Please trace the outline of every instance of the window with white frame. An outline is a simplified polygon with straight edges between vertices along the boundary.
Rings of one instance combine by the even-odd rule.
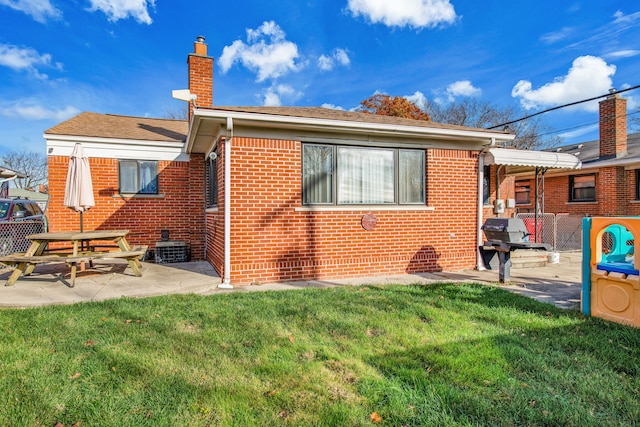
[[[358,147],[303,144],[302,151],[303,162],[302,180],[304,205],[387,205],[426,204],[426,187],[425,182],[426,172],[425,151],[421,150]]]
[[[158,194],[158,179],[157,175],[158,169],[158,161],[134,160],[119,160],[119,192],[123,194]]]

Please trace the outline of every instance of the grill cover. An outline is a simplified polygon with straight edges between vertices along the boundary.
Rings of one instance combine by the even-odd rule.
[[[489,240],[513,243],[518,242],[525,242],[525,239],[529,234],[523,220],[519,218],[488,218],[485,222],[482,228],[488,240]]]

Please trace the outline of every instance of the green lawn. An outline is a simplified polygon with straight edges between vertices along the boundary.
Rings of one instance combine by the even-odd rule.
[[[0,426],[189,426],[225,425],[412,426],[483,425],[516,426],[572,426],[637,425],[640,421],[640,330],[583,316],[489,286],[451,284],[426,286],[372,286],[280,292],[233,293],[210,296],[181,295],[144,299],[122,299],[97,303],[29,309],[0,309]]]

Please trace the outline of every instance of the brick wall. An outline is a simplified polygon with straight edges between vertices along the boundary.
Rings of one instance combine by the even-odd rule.
[[[476,245],[477,153],[467,151],[431,149],[426,151],[428,204],[434,211],[389,211],[364,208],[360,210],[322,212],[296,211],[301,205],[301,143],[297,141],[259,139],[235,137],[233,141],[232,155],[231,212],[231,283],[237,285],[275,281],[339,278],[474,268],[476,259]],[[207,214],[207,257],[222,275],[222,217],[223,201],[221,197],[220,211]],[[373,230],[367,231],[361,225],[362,216],[368,213],[376,215],[378,222]]]
[[[224,273],[224,211],[224,165],[225,158],[224,154],[225,146],[224,138],[220,143],[217,151],[218,155],[217,161],[218,199],[218,205],[217,210],[213,209],[206,213],[206,255],[207,259],[222,277]]]
[[[160,230],[169,230],[171,240],[183,240],[191,250],[192,260],[204,259],[204,160],[202,156],[192,155],[189,162],[179,161],[158,161],[159,192],[165,197],[155,198],[138,197],[124,198],[117,196],[118,190],[118,160],[106,158],[89,158],[96,205],[82,215],[84,230],[129,229],[130,233],[127,239],[133,244],[145,244],[153,248],[160,239]],[[79,213],[63,206],[64,194],[69,158],[65,156],[48,156],[50,202],[47,211],[50,232],[79,230]]]
[[[506,208],[506,200],[515,198],[514,188],[515,182],[515,178],[512,176],[506,176],[505,174],[504,167],[500,172],[500,176],[498,181],[497,172],[499,165],[490,165],[490,177],[489,181],[490,185],[490,204],[483,206],[483,219],[494,217],[513,217],[516,211],[514,208]],[[500,198],[505,201],[505,211],[501,214],[495,214],[493,204],[498,195],[498,182],[500,183]]]
[[[602,216],[609,215],[623,216],[640,214],[640,206],[635,201],[635,170],[625,171],[623,167],[609,167],[600,169],[595,173],[596,189],[596,202],[569,202],[569,185],[570,179],[568,175],[545,177],[545,203],[544,207],[545,213],[568,213],[574,215]],[[531,180],[532,195],[534,190],[534,180]],[[576,171],[575,175],[580,175],[586,172]],[[526,212],[520,205],[519,212]]]
[[[545,213],[568,213],[574,215],[582,215],[586,214],[593,215],[598,215],[599,209],[598,203],[594,202],[580,202],[568,203],[569,197],[569,176],[545,176],[544,199],[544,209]],[[531,199],[532,201],[530,213],[534,212],[533,206],[535,194],[534,186],[535,181],[530,179],[532,196]],[[600,192],[596,187],[596,195]],[[596,178],[596,186],[597,184],[597,176]]]

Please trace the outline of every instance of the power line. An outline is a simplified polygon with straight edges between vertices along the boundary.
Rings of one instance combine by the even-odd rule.
[[[567,128],[555,130],[553,130],[535,135],[537,137],[545,136],[559,133],[571,130],[579,129],[580,128],[595,125],[599,123],[599,121],[595,121],[595,122],[586,123]],[[636,111],[634,112],[628,113],[627,112],[626,117],[634,116],[632,115],[640,114],[640,111]]]
[[[505,126],[525,120],[529,119],[542,114],[559,109],[572,106],[606,97],[617,94],[622,93],[640,88],[640,84],[635,86],[621,90],[613,90],[609,93],[602,95],[566,104],[550,108],[524,117],[487,128],[488,129],[494,129]]]

